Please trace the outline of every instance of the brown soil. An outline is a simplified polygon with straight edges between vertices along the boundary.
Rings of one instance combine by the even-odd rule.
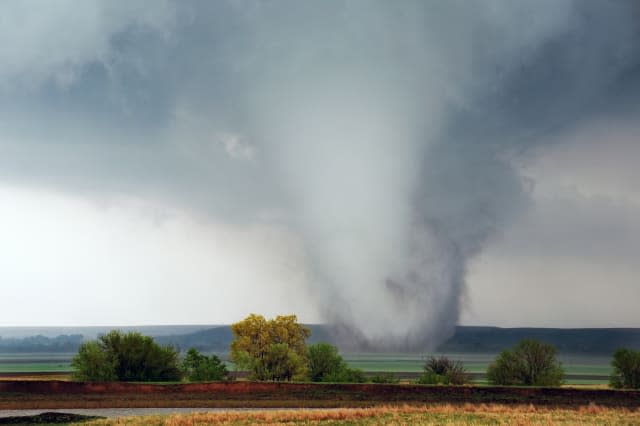
[[[169,407],[354,407],[373,406],[382,404],[469,403],[530,404],[545,406],[569,407],[590,404],[612,407],[640,408],[640,391],[623,391],[598,389],[546,388],[524,388],[473,386],[456,387],[446,386],[364,384],[257,383],[247,382],[180,384],[91,383],[58,381],[0,381],[0,409],[41,408]]]

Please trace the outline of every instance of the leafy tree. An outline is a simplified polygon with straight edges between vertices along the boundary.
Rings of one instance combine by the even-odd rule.
[[[309,374],[312,381],[320,382],[343,382],[362,383],[367,381],[365,375],[361,370],[349,368],[339,353],[337,347],[326,343],[319,343],[309,346],[308,350],[309,362]]]
[[[71,364],[74,369],[73,376],[75,380],[86,381],[95,381],[99,382],[114,381],[117,379],[115,372],[116,364],[115,358],[111,354],[107,353],[98,341],[89,341],[81,345],[77,354],[73,359]]]
[[[315,382],[323,381],[323,379],[326,375],[335,374],[346,367],[345,362],[338,352],[338,348],[327,343],[318,343],[309,346],[308,350],[309,362],[309,375],[311,380]]]
[[[430,357],[425,364],[423,375],[418,379],[418,383],[423,384],[429,384],[462,385],[468,382],[469,378],[466,372],[464,365],[461,361],[453,361],[446,357],[442,356],[438,358],[434,357]]]
[[[182,369],[189,381],[218,381],[228,379],[228,371],[225,365],[215,354],[210,356],[203,355],[196,348],[191,348],[187,353],[182,363]]]
[[[307,356],[306,340],[311,334],[309,329],[298,323],[296,315],[280,316],[268,321],[261,315],[252,314],[243,320],[230,326],[234,335],[234,340],[231,345],[231,359],[239,367],[249,371],[249,378],[257,380],[302,380],[306,378],[308,361]]]
[[[82,346],[78,354],[72,362],[76,370],[76,377],[91,381],[117,380],[122,381],[172,381],[181,379],[181,373],[178,367],[178,353],[172,346],[161,347],[150,337],[134,332],[124,334],[116,329],[109,333],[99,337],[98,341],[90,342]],[[97,364],[101,364],[102,368],[96,368]]]
[[[524,373],[525,369],[520,358],[513,351],[504,350],[499,354],[494,363],[490,364],[487,371],[487,378],[489,382],[493,384],[511,386],[524,384]]]
[[[487,376],[490,383],[497,385],[551,386],[558,386],[562,384],[564,376],[564,371],[561,364],[556,358],[555,346],[531,339],[525,339],[516,344],[512,351],[505,350],[496,358],[495,362],[489,365],[487,372]]]
[[[263,369],[260,375],[267,380],[282,381],[288,381],[292,380],[301,381],[306,380],[308,376],[307,359],[294,351],[285,343],[271,344],[260,365]]]
[[[635,351],[624,348],[620,348],[614,352],[611,364],[613,368],[613,372],[610,378],[610,385],[615,388],[640,389],[640,351]]]

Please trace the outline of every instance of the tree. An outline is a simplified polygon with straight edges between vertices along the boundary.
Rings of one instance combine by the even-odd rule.
[[[261,373],[266,380],[283,381],[288,381],[292,380],[301,381],[306,380],[308,376],[307,359],[294,351],[286,343],[279,343],[270,345],[261,364],[264,369]]]
[[[306,340],[311,334],[309,329],[298,323],[296,315],[280,316],[268,321],[261,315],[252,314],[243,320],[230,326],[234,335],[234,340],[231,345],[231,359],[239,367],[249,371],[249,378],[257,380],[304,380],[306,377],[308,360],[307,355]]]
[[[326,343],[320,343],[309,346],[308,350],[309,362],[309,374],[312,381],[319,382],[344,382],[361,383],[366,382],[366,377],[361,370],[349,368],[343,358],[339,355],[337,347]]]
[[[430,357],[424,365],[424,374],[418,379],[418,383],[423,384],[429,384],[462,385],[468,382],[469,378],[466,372],[464,365],[461,361],[453,361],[446,357],[442,356],[438,358],[434,357]]]
[[[114,381],[117,379],[115,372],[116,366],[116,362],[114,357],[103,349],[103,347],[96,341],[91,341],[81,344],[77,355],[72,360],[71,364],[74,370],[73,377],[75,380],[86,381],[95,381],[99,382]]]
[[[309,371],[310,379],[315,382],[323,381],[324,377],[335,373],[345,368],[345,363],[342,357],[339,355],[337,347],[334,346],[327,343],[318,343],[313,345],[309,346],[308,350],[309,362]]]
[[[191,348],[187,353],[182,363],[182,369],[186,377],[191,381],[218,381],[228,379],[228,371],[224,363],[215,355],[207,356],[202,354],[194,348]]]
[[[558,386],[562,384],[564,376],[564,371],[561,364],[556,358],[555,346],[532,339],[525,339],[515,345],[512,351],[504,350],[488,368],[487,375],[489,382],[496,385],[552,386]]]
[[[611,364],[613,368],[613,372],[610,378],[610,385],[615,388],[640,389],[640,351],[635,351],[621,347],[614,352]]]
[[[98,340],[83,345],[72,363],[76,369],[75,376],[84,380],[95,381],[117,380],[122,381],[172,381],[181,379],[181,373],[178,367],[178,352],[171,346],[163,347],[154,342],[153,338],[134,332],[124,334],[116,329],[107,334],[100,336]]]

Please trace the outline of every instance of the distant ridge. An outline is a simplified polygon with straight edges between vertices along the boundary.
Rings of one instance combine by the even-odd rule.
[[[555,345],[559,353],[566,354],[576,354],[609,355],[619,347],[626,347],[640,350],[640,328],[595,328],[573,329],[539,328],[508,328],[473,326],[458,326],[453,336],[438,347],[437,352],[458,353],[497,353],[512,346],[521,339],[530,338],[541,340]],[[232,334],[229,326],[220,326],[185,335],[158,336],[156,340],[165,344],[172,344],[181,348],[194,347],[204,351],[227,352],[232,339]],[[310,343],[322,341],[335,343],[331,337],[327,326],[321,325],[309,325],[312,331]]]
[[[555,345],[561,354],[601,355],[610,355],[616,348],[625,347],[640,350],[640,328],[587,328],[569,329],[547,328],[509,328],[474,326],[457,326],[453,336],[438,347],[437,352],[454,353],[497,353],[512,346],[518,341],[527,338],[538,339]],[[171,344],[183,350],[193,347],[206,352],[227,353],[233,337],[229,325],[203,326],[158,326],[128,327],[46,327],[48,337],[42,334],[20,337],[7,336],[3,332],[9,328],[0,328],[0,352],[75,352],[81,342],[95,338],[97,333],[103,333],[115,328],[127,331],[133,330],[153,336],[160,344]],[[322,341],[335,343],[330,334],[328,325],[308,325],[312,331],[310,343]],[[34,332],[45,328],[34,328]]]
[[[557,348],[559,353],[568,354],[580,354],[609,355],[619,347],[626,347],[640,350],[640,328],[584,328],[570,329],[548,328],[511,328],[464,326],[458,326],[454,335],[437,349],[441,352],[460,352],[495,353],[512,346],[517,342],[525,338],[533,338],[553,344]]]

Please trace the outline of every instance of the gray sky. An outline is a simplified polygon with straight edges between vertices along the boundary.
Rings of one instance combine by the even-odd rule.
[[[638,117],[640,82],[640,11],[633,1],[348,2],[252,1],[73,1],[44,2],[15,0],[0,5],[0,282],[3,286],[1,325],[76,325],[234,322],[253,311],[267,315],[294,312],[304,321],[332,321],[375,343],[437,342],[455,323],[509,326],[639,326],[640,216]]]

